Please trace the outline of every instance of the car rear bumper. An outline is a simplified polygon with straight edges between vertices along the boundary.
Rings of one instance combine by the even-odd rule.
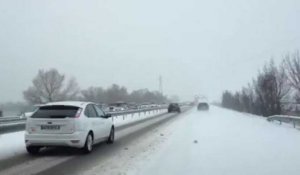
[[[209,110],[209,107],[207,106],[198,106],[197,109],[200,110]]]
[[[87,134],[88,133],[82,132],[76,132],[72,134],[33,134],[25,133],[25,142],[26,146],[66,146],[71,147],[80,148],[84,147],[85,142]]]

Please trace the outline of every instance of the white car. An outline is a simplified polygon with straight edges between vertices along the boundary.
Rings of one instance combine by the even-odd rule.
[[[85,153],[89,153],[93,150],[93,145],[102,141],[106,141],[109,145],[114,142],[114,126],[110,114],[105,114],[97,104],[88,102],[54,102],[40,106],[38,110],[31,116],[27,119],[26,123],[25,142],[28,153],[33,154],[37,154],[42,147],[57,146],[65,146],[78,148],[82,149]]]

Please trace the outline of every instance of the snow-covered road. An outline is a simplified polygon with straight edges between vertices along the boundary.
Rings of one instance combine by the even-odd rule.
[[[144,164],[146,166],[131,174],[153,175],[151,174],[162,175],[170,174],[174,175],[191,174],[200,175],[265,175],[298,175],[300,172],[300,131],[287,126],[282,126],[267,122],[264,118],[232,111],[216,107],[212,107],[209,112],[199,112],[195,110],[188,116],[175,124],[170,128],[165,128],[171,133],[168,137],[167,141],[160,147],[156,153],[151,155],[151,160]]]
[[[167,114],[136,124],[132,126],[123,128],[117,132],[117,136],[115,144],[111,145],[101,144],[96,148],[92,154],[84,156],[73,152],[69,150],[51,150],[35,158],[29,158],[25,155],[18,160],[10,161],[14,164],[9,168],[2,171],[0,170],[0,174],[9,174],[9,172],[15,172],[15,174],[34,174],[36,173],[44,175],[61,174],[83,174],[85,175],[102,174],[150,175],[180,175],[184,174],[223,175],[281,175],[285,174],[290,175],[298,175],[300,172],[300,131],[290,126],[267,122],[264,118],[212,106],[209,112],[199,111],[193,109],[179,115]]]

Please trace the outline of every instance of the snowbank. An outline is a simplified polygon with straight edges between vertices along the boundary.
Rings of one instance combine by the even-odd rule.
[[[25,148],[24,135],[24,131],[19,131],[21,132],[17,132],[0,135],[0,160],[23,153],[27,150]]]

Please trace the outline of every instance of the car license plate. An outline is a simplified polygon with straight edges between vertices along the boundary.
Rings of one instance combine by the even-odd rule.
[[[58,125],[41,125],[41,130],[59,130],[60,128],[60,126]]]

